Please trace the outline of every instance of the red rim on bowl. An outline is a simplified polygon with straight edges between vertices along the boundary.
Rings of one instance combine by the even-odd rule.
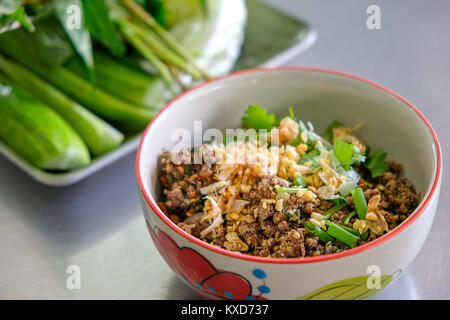
[[[398,235],[422,215],[430,203],[440,183],[442,166],[441,151],[440,145],[436,134],[430,123],[420,111],[408,101],[394,92],[374,82],[360,77],[337,71],[311,67],[281,67],[277,68],[260,68],[247,70],[234,73],[206,82],[184,93],[176,98],[167,105],[159,112],[148,126],[142,137],[137,155],[136,172],[140,191],[149,205],[158,217],[168,226],[178,234],[188,240],[206,249],[229,257],[263,263],[286,264],[297,264],[318,262],[331,260],[350,256],[375,247]],[[393,96],[401,101],[415,112],[419,116],[429,129],[434,141],[436,148],[436,154],[437,158],[436,171],[432,187],[426,198],[418,208],[402,223],[393,230],[381,237],[360,246],[337,253],[329,254],[315,257],[293,258],[275,258],[259,257],[230,251],[208,244],[193,236],[187,233],[180,228],[166,216],[151,197],[146,192],[140,170],[140,161],[143,144],[149,130],[157,119],[167,109],[185,96],[209,84],[229,78],[244,74],[275,71],[283,71],[281,70],[296,71],[308,71],[326,73],[340,76],[363,82],[382,90]]]

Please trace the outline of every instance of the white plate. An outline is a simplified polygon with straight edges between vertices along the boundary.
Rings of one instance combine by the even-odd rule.
[[[258,60],[247,54],[245,48],[238,62],[238,67],[246,66],[246,68],[265,67],[274,67],[279,66],[296,56],[313,45],[316,39],[317,35],[316,31],[309,28],[305,22],[296,19],[255,0],[247,0],[247,4],[249,8],[249,23],[258,23],[258,14],[262,20],[273,18],[289,23],[289,28],[292,29],[292,45],[286,46],[281,50],[264,61]],[[130,153],[136,151],[139,145],[141,134],[127,138],[125,142],[118,148],[102,156],[95,158],[88,166],[72,171],[65,173],[54,173],[41,170],[35,167],[16,153],[6,145],[0,141],[0,153],[16,165],[22,169],[33,178],[43,184],[51,186],[66,186],[80,181]],[[257,47],[265,43],[259,41],[251,41],[248,36],[244,42],[244,47],[253,46],[256,48],[255,52],[262,51]],[[278,24],[272,31],[272,38],[280,27]],[[248,61],[259,61],[253,65]],[[286,37],[286,34],[280,34],[280,37]],[[228,59],[233,59],[233,53]],[[242,58],[243,63],[239,64]],[[261,37],[266,33],[262,33]]]

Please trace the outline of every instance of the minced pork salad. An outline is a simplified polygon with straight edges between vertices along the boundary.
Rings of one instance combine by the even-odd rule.
[[[392,230],[408,217],[418,205],[420,197],[408,179],[400,175],[402,168],[400,164],[385,161],[387,154],[381,148],[371,152],[369,148],[356,134],[357,128],[348,128],[335,120],[321,136],[314,132],[312,124],[298,121],[290,108],[290,116],[278,120],[264,109],[251,105],[242,119],[244,129],[266,130],[265,140],[260,138],[265,134],[258,133],[258,139],[227,139],[222,143],[212,143],[183,151],[185,159],[192,160],[196,151],[208,156],[210,161],[197,164],[185,161],[178,165],[172,161],[173,154],[166,151],[161,156],[161,173],[160,180],[163,192],[163,201],[158,203],[163,212],[184,231],[212,245],[232,251],[262,257],[285,258],[318,256],[338,252],[364,244]],[[245,155],[245,161],[225,161],[231,154]]]

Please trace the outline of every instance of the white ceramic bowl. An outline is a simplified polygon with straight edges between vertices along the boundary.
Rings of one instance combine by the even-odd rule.
[[[137,174],[144,213],[149,230],[156,246],[165,260],[182,280],[205,297],[219,299],[357,299],[366,298],[380,291],[405,270],[421,249],[427,237],[434,218],[439,196],[442,162],[439,142],[430,124],[418,110],[406,100],[389,90],[369,81],[339,72],[310,68],[296,68],[263,69],[244,71],[202,85],[186,93],[169,104],[150,124],[143,137],[137,159]],[[158,156],[163,150],[172,148],[177,142],[171,140],[171,133],[180,128],[192,131],[196,120],[203,120],[203,130],[210,128],[238,128],[241,124],[241,118],[249,104],[258,104],[281,116],[288,115],[288,107],[292,106],[298,118],[312,121],[319,133],[335,119],[351,127],[363,123],[365,127],[357,133],[374,149],[380,147],[388,152],[388,158],[404,165],[404,173],[423,196],[423,200],[413,214],[393,231],[369,243],[343,252],[316,257],[285,259],[263,258],[231,252],[208,244],[184,232],[166,217],[156,204],[160,195],[158,180]]]

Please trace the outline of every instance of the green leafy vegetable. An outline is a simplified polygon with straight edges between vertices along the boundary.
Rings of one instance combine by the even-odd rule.
[[[65,37],[64,32],[56,19],[52,19],[46,18],[35,23],[36,28],[35,32],[31,33],[21,28],[0,34],[0,49],[10,56],[14,56],[15,53],[19,53],[35,64],[48,69],[63,65],[70,57],[74,56],[74,52],[70,44]]]
[[[243,124],[249,128],[257,130],[270,130],[275,127],[277,122],[276,118],[274,114],[268,114],[266,109],[262,108],[257,105],[251,105],[246,112],[244,117],[242,119]]]
[[[6,1],[7,3],[10,2],[11,4],[10,6],[6,6],[3,4],[0,5],[0,29],[5,28],[12,26],[13,22],[17,22],[28,31],[33,32],[35,28],[31,20],[25,12],[25,7],[19,5],[24,1]]]
[[[291,119],[295,120],[295,115],[292,107],[289,107],[289,111],[290,117]]]
[[[359,218],[362,220],[365,220],[368,208],[367,203],[364,196],[364,192],[363,192],[362,188],[356,188],[351,191],[351,193],[355,208]]]
[[[168,12],[163,3],[161,0],[148,0],[143,2],[141,5],[147,9],[151,15],[155,17],[155,18],[160,24],[166,28],[169,28],[168,19]]]
[[[364,163],[366,160],[366,156],[360,152],[358,148],[355,145],[354,147],[354,151],[352,157],[352,164],[358,163]]]
[[[90,35],[83,22],[83,9],[81,0],[52,0],[56,15],[72,44],[74,49],[81,58],[90,72],[92,72],[94,64],[92,44]]]
[[[376,150],[375,150],[373,154],[369,157],[365,165],[370,171],[373,179],[380,176],[389,169],[389,163],[385,161],[386,157],[387,157],[387,153],[385,152],[380,148]]]
[[[323,138],[328,141],[332,143],[333,141],[333,129],[341,127],[343,127],[343,125],[341,122],[337,121],[333,121],[327,128],[323,134],[322,135]]]
[[[108,9],[105,0],[83,0],[82,2],[86,29],[90,32],[91,36],[97,40],[107,48],[108,48],[113,55],[122,56],[125,54],[126,48],[119,36],[112,21],[111,20],[108,14]]]
[[[352,165],[353,156],[354,152],[354,145],[352,144],[348,144],[344,142],[339,139],[337,139],[334,144],[334,147],[333,145],[335,155],[344,169],[347,170],[349,169],[350,165]]]
[[[302,165],[308,162],[311,162],[310,168],[313,169],[315,169],[321,166],[320,161],[319,163],[320,153],[318,149],[313,149],[313,150],[302,156],[301,157],[299,163],[299,164],[303,164]]]

